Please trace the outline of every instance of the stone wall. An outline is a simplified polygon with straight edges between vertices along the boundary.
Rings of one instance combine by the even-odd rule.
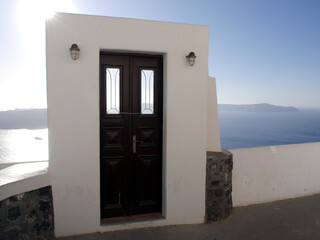
[[[228,151],[224,150],[221,152],[207,152],[206,179],[206,222],[221,220],[227,217],[231,214],[232,210],[232,179],[233,159],[233,155]]]
[[[54,238],[54,229],[52,195],[51,185],[46,187],[16,195],[0,201],[0,239],[13,240],[29,240],[46,240]]]

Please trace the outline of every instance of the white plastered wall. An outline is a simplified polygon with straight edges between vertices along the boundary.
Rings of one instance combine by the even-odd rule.
[[[298,197],[320,193],[320,142],[315,143],[311,143],[276,146],[241,149],[236,149],[230,150],[233,154],[234,169],[233,170],[233,190],[232,194],[234,206],[241,206]]]
[[[129,19],[79,15],[59,13],[46,22],[47,53],[48,109],[50,172],[52,179],[56,237],[60,236],[147,226],[200,223],[204,221],[205,209],[205,166],[206,162],[207,130],[208,49],[209,33],[207,26],[201,26]],[[163,191],[163,209],[164,219],[155,221],[104,226],[100,226],[99,135],[99,50],[164,54],[164,126]],[[79,59],[75,61],[70,58],[69,49],[72,43],[77,43],[81,50]],[[184,57],[192,50],[197,56],[195,65],[191,68]]]

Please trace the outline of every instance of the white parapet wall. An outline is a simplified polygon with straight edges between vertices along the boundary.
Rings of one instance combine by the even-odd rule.
[[[242,206],[279,200],[298,197],[320,193],[320,142],[312,143],[288,145],[229,150],[233,153],[234,164],[233,177],[233,191],[232,193],[234,206]]]

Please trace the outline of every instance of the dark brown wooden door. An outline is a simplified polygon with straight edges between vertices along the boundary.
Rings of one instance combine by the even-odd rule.
[[[100,151],[101,203],[101,218],[105,218],[138,215],[148,213],[161,212],[162,186],[162,121],[163,101],[162,56],[112,54],[114,53],[100,53]]]

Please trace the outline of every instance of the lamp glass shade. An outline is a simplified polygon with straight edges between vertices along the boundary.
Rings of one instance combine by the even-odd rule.
[[[188,61],[190,66],[193,66],[195,62],[195,58],[189,58]]]
[[[71,57],[73,60],[77,60],[79,57],[79,51],[76,50],[72,50],[70,51]]]

